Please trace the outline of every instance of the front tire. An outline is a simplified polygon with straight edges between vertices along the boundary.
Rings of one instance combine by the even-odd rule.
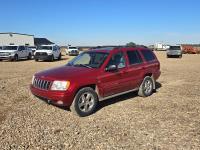
[[[98,104],[98,98],[97,94],[92,88],[88,87],[80,89],[76,95],[72,104],[70,107],[71,111],[75,114],[81,117],[84,117],[90,115],[96,111],[96,108]]]
[[[50,61],[53,62],[54,60],[54,55],[52,55]]]
[[[58,60],[61,60],[61,52],[58,58]]]
[[[152,78],[148,76],[146,76],[143,81],[141,85],[140,86],[138,93],[139,96],[143,97],[147,97],[153,94],[154,87],[154,83]]]
[[[31,60],[32,56],[30,52],[27,58],[29,60]]]
[[[14,61],[18,61],[19,60],[18,55],[15,55],[14,57]]]

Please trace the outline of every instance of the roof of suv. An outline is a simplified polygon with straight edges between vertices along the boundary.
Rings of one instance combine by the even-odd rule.
[[[121,50],[119,49],[123,50],[126,49],[127,51],[127,49],[131,50],[129,49],[134,50],[135,49],[140,50],[144,50],[149,48],[139,47],[102,47],[104,48],[99,48],[93,49],[90,51],[100,52],[104,52],[109,53],[114,50]]]

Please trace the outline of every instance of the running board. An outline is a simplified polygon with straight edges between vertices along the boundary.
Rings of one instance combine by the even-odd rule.
[[[140,89],[136,88],[134,89],[120,93],[116,94],[106,97],[100,97],[99,100],[100,101],[106,100],[111,98],[115,97],[126,94],[132,92],[139,90]]]

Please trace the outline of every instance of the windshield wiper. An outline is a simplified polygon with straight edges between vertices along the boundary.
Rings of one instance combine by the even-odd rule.
[[[82,66],[88,68],[93,68],[89,66],[84,64],[78,64],[74,66]]]

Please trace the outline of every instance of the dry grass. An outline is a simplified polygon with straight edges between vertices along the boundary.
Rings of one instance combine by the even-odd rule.
[[[85,118],[80,118],[73,115],[67,111],[47,104],[32,96],[29,90],[29,86],[33,74],[41,70],[65,64],[68,61],[66,56],[64,60],[55,62],[36,62],[32,61],[8,62],[0,62],[1,73],[0,74],[0,149],[41,149],[45,148],[56,149],[200,149],[200,66],[200,55],[183,55],[182,59],[175,58],[169,59],[165,58],[165,53],[161,52],[156,52],[161,64],[161,68],[162,74],[159,80],[160,86],[156,93],[147,98],[140,98],[134,93],[129,94],[101,102],[99,109],[95,114]]]

